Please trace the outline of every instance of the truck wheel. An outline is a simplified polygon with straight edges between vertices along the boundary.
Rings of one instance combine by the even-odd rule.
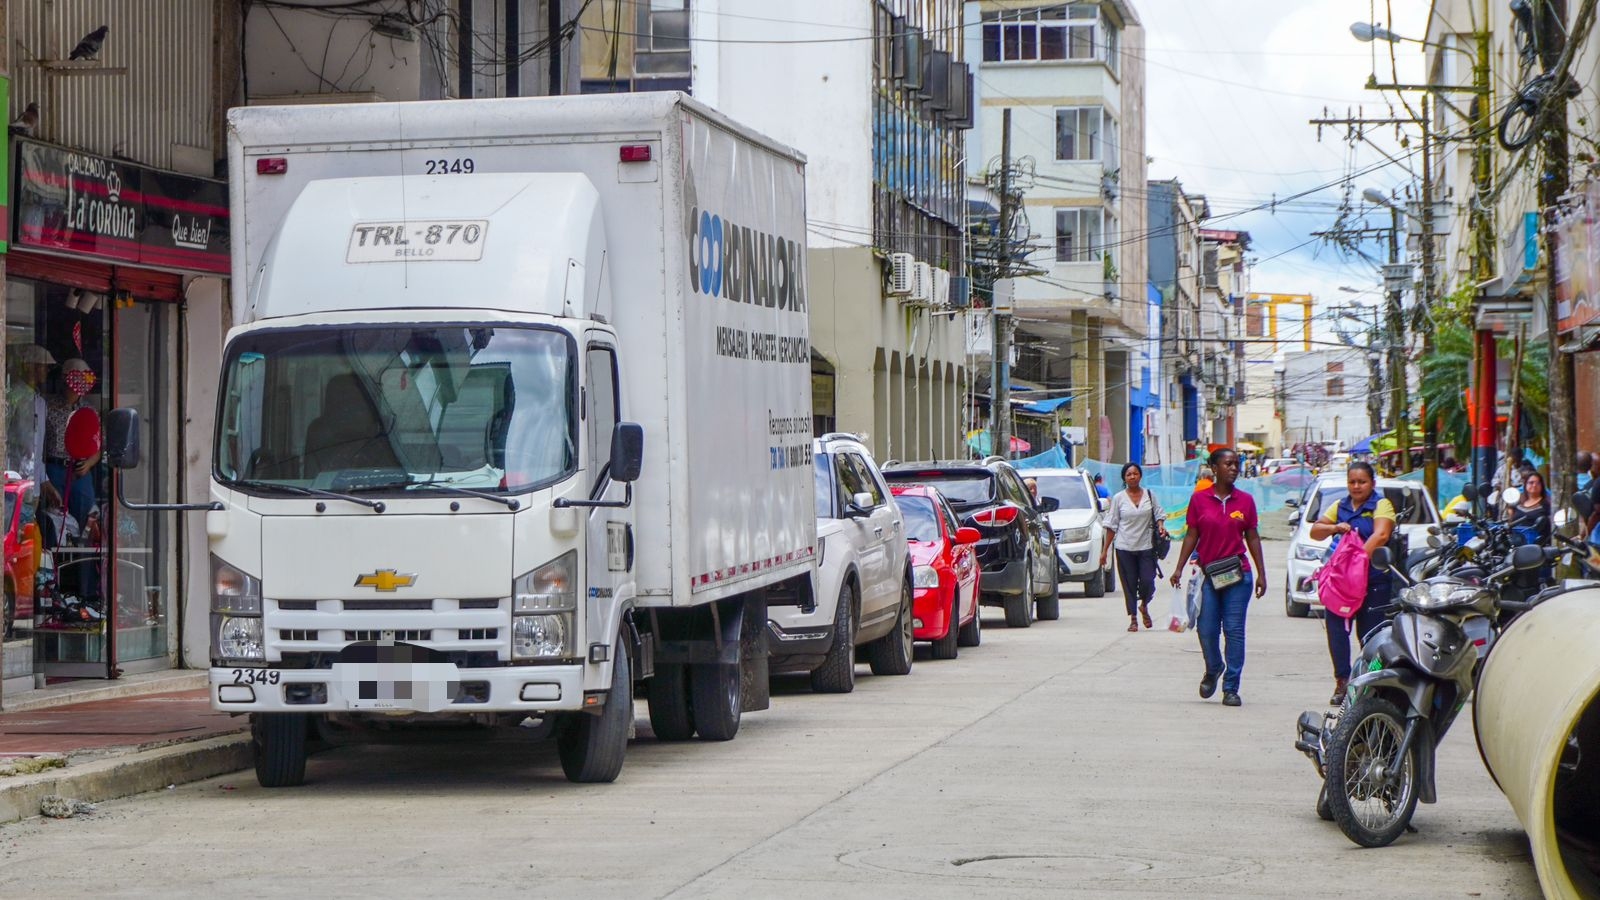
[[[733,739],[738,732],[741,715],[741,696],[740,667],[736,664],[709,663],[692,665],[689,669],[695,725],[701,738],[710,741],[724,741]]]
[[[1042,598],[1037,601],[1037,617],[1040,620],[1052,621],[1060,619],[1060,598],[1056,594],[1047,598]]]
[[[689,698],[686,666],[680,663],[663,663],[656,666],[655,672],[647,684],[647,695],[649,718],[652,730],[659,741],[683,741],[694,737],[695,729]]]
[[[952,592],[950,611],[947,620],[948,624],[946,634],[932,643],[932,658],[942,660],[956,659],[958,655],[959,639],[959,587]]]
[[[1025,579],[1022,591],[1016,595],[1007,597],[1005,601],[1005,616],[1007,626],[1011,628],[1025,628],[1031,626],[1034,599],[1033,594],[1033,582],[1030,559],[1025,567]]]
[[[958,645],[964,647],[975,647],[981,645],[981,605],[975,608],[973,618],[969,624],[961,627],[958,639]]]
[[[611,783],[618,777],[622,769],[634,713],[631,668],[627,650],[619,646],[616,651],[610,690],[605,705],[599,714],[581,713],[569,714],[569,719],[557,737],[557,749],[565,776],[572,783]]]
[[[855,589],[847,579],[841,587],[836,609],[833,637],[826,656],[822,664],[812,671],[810,678],[813,691],[820,693],[852,693],[855,684],[854,631],[854,615]]]
[[[307,733],[309,722],[306,714],[258,713],[251,716],[252,753],[258,784],[264,788],[290,787],[303,785],[307,755]]]
[[[902,583],[901,601],[894,627],[890,632],[870,645],[868,652],[868,661],[874,675],[893,675],[897,676],[909,674],[912,668],[914,631],[912,617],[912,599],[910,583],[908,579]]]

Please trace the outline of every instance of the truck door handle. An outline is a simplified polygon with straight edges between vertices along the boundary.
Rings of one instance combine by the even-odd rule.
[[[879,537],[883,536],[883,527],[876,527],[873,529],[875,535]]]

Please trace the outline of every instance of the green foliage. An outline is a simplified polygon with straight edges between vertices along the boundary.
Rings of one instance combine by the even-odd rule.
[[[1472,382],[1474,332],[1465,322],[1446,325],[1441,321],[1435,334],[1432,354],[1421,361],[1421,398],[1430,417],[1441,422],[1439,438],[1443,442],[1452,442],[1460,453],[1471,447],[1471,430],[1467,413],[1468,389]],[[1531,446],[1537,452],[1547,456],[1546,443],[1549,429],[1548,370],[1549,345],[1542,342],[1529,344],[1524,354],[1519,390],[1521,405],[1535,436]]]

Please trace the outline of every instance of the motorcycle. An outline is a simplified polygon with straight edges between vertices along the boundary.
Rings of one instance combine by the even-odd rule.
[[[1541,569],[1551,557],[1544,548],[1533,545],[1511,547],[1503,565],[1481,578],[1463,566],[1454,573],[1414,582],[1397,571],[1388,548],[1374,550],[1373,565],[1399,574],[1405,585],[1396,599],[1391,619],[1367,635],[1342,707],[1335,713],[1311,710],[1301,714],[1295,747],[1309,756],[1323,782],[1317,805],[1319,817],[1336,822],[1347,837],[1365,847],[1387,846],[1407,829],[1418,802],[1436,803],[1435,775],[1436,749],[1468,699],[1491,641],[1478,636],[1491,632],[1505,603],[1526,609],[1526,600],[1503,601],[1501,595],[1515,577]]]

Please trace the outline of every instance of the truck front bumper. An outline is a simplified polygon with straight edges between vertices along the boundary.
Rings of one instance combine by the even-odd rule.
[[[208,681],[212,709],[226,712],[261,713],[393,712],[398,711],[465,713],[579,710],[603,704],[603,696],[585,697],[583,664],[462,669],[448,664],[378,664],[337,664],[330,669],[210,668]]]

